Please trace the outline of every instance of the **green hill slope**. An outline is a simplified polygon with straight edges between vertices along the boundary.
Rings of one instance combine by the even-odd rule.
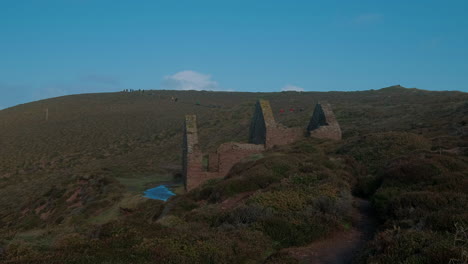
[[[93,227],[118,220],[143,208],[150,213],[144,217],[150,218],[157,214],[161,203],[141,198],[142,191],[163,182],[180,183],[182,127],[185,114],[197,114],[201,147],[206,151],[215,150],[220,143],[231,141],[247,141],[249,127],[255,101],[260,98],[270,100],[276,120],[286,125],[306,127],[316,102],[329,101],[344,132],[344,140],[324,148],[324,155],[337,155],[354,159],[360,171],[352,178],[347,178],[348,189],[363,195],[372,195],[382,182],[381,171],[393,159],[419,151],[433,152],[462,158],[468,154],[468,94],[459,92],[434,92],[398,87],[390,87],[379,90],[352,92],[314,92],[246,93],[182,91],[152,91],[125,93],[90,94],[61,97],[21,105],[0,111],[0,247],[22,243],[32,244],[32,248],[52,248],[63,234],[83,234],[89,232]],[[204,199],[216,203],[221,202],[235,191],[235,179],[217,183]],[[266,196],[255,201],[265,207],[276,198]],[[276,238],[265,230],[259,230],[266,235],[265,241]],[[280,114],[280,109],[291,109],[302,110]],[[260,185],[247,192],[262,190],[268,186]],[[339,170],[343,168],[330,164],[328,170]],[[290,246],[298,242],[277,242]],[[179,99],[176,103],[170,100],[173,95]],[[283,191],[292,191],[290,185]],[[189,217],[180,211],[182,218]],[[292,210],[287,204],[285,210]],[[48,121],[45,113],[48,108]],[[290,174],[283,176],[292,179]]]

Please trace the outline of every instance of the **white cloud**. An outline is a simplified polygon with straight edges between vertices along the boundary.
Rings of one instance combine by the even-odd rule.
[[[187,70],[186,71],[182,71],[169,76],[165,76],[162,83],[162,87],[165,89],[182,90],[221,90],[218,83],[216,81],[212,80],[210,75],[204,74],[195,71]]]
[[[366,14],[362,14],[355,17],[354,17],[352,21],[354,24],[363,25],[371,24],[376,23],[382,21],[384,17],[382,14],[376,13],[368,13]]]
[[[304,91],[304,88],[289,84],[281,88],[281,91]]]

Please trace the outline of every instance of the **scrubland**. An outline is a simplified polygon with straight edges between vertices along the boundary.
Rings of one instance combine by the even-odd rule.
[[[303,246],[353,228],[353,196],[370,200],[378,220],[375,236],[356,254],[355,263],[462,263],[463,254],[467,254],[468,200],[468,94],[459,92],[432,92],[396,86],[373,91],[317,93],[313,92],[243,93],[180,91],[154,91],[67,96],[25,104],[0,111],[0,262],[9,263],[299,263],[283,249]],[[305,139],[291,145],[274,148],[260,155],[253,155],[235,166],[226,179],[213,180],[186,194],[180,189],[182,126],[185,114],[197,114],[201,147],[206,151],[213,151],[220,143],[232,141],[245,142],[248,138],[248,130],[255,100],[260,98],[270,100],[277,121],[285,125],[306,127],[316,102],[326,100],[331,104],[343,131],[343,140],[338,142],[315,139]],[[161,183],[171,184],[179,194],[166,203],[141,197],[143,190]],[[281,114],[279,109],[304,109],[300,112]],[[171,102],[171,96],[178,96],[178,103]],[[49,109],[49,119],[45,120],[45,109]]]

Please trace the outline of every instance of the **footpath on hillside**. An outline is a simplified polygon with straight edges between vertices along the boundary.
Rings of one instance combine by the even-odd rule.
[[[285,249],[289,254],[303,263],[316,264],[340,264],[351,263],[353,258],[360,249],[362,249],[366,242],[370,240],[375,232],[377,224],[370,202],[359,198],[354,198],[354,204],[352,216],[353,216],[353,229],[337,233],[336,233],[323,240],[317,241],[306,246]]]

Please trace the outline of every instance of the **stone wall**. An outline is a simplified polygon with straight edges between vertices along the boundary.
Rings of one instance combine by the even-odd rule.
[[[199,182],[203,180],[204,176],[202,165],[203,154],[200,149],[198,142],[198,135],[197,124],[195,115],[187,115],[185,118],[184,132],[183,151],[183,174],[184,182],[186,189],[190,189],[194,186],[197,186]]]
[[[255,106],[255,111],[252,120],[250,128],[249,139],[249,143],[254,144],[262,144],[266,145],[269,140],[268,136],[270,131],[276,127],[276,124],[271,107],[268,101],[264,100],[258,100]]]
[[[307,129],[308,132],[311,137],[332,139],[335,140],[341,140],[342,136],[341,128],[340,127],[331,108],[331,106],[327,103],[318,103],[315,108],[314,112]]]
[[[219,169],[219,158],[217,153],[210,153],[208,157],[208,171],[213,172],[217,172]]]
[[[250,133],[249,143],[254,144],[261,144],[265,145],[265,148],[271,148],[276,145],[282,145],[289,144],[299,139],[304,137],[305,133],[303,128],[288,128],[281,125],[276,122],[274,118],[272,109],[268,100],[259,100],[256,104],[255,109],[250,128]]]
[[[234,143],[234,142],[222,144],[215,153],[208,154],[208,166],[207,171],[203,166],[203,154],[198,143],[198,135],[196,117],[195,115],[187,115],[185,120],[183,148],[183,172],[184,184],[187,191],[190,191],[210,179],[218,178],[222,178],[226,176],[234,165],[250,155],[260,153],[264,151],[264,145],[249,144],[243,143]]]
[[[305,137],[306,134],[304,129],[300,127],[287,128],[280,125],[279,125],[274,129],[272,129],[269,133],[269,141],[267,147],[268,148],[270,148],[276,145],[277,146],[290,144],[299,140]]]
[[[196,120],[196,116],[192,115],[186,115],[183,149],[183,172],[186,190],[188,191],[199,186],[204,182],[210,179],[226,177],[233,166],[247,157],[251,155],[261,153],[266,149],[271,148],[276,145],[283,145],[290,144],[307,136],[332,139],[337,140],[341,139],[341,130],[329,104],[317,104],[307,129],[299,127],[288,128],[276,123],[271,107],[268,101],[264,100],[259,100],[255,106],[255,110],[250,127],[249,140],[250,144],[233,142],[221,144],[215,153],[208,154],[208,165],[206,169],[202,167],[203,156],[198,143],[198,134]]]
[[[228,143],[225,143],[220,146],[217,151],[219,163],[219,177],[226,177],[232,167],[243,159],[251,155],[261,153],[265,150],[264,145],[249,144],[241,143],[237,143],[232,142]]]

